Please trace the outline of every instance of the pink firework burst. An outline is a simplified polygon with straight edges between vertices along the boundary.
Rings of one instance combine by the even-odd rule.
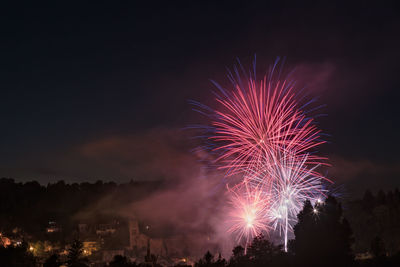
[[[273,70],[269,76],[265,75],[263,79],[259,81],[255,80],[255,75],[251,75],[244,84],[237,73],[236,79],[231,75],[230,77],[234,88],[230,93],[219,87],[222,93],[216,100],[221,104],[221,108],[214,111],[216,115],[212,123],[216,133],[210,137],[217,145],[213,150],[221,153],[217,160],[221,164],[220,168],[227,169],[230,176],[239,173],[248,168],[249,164],[253,164],[277,149],[281,151],[292,151],[298,156],[325,142],[320,140],[320,132],[315,125],[312,118],[308,118],[300,108],[295,97],[294,83],[290,81],[274,79]],[[307,159],[307,164],[323,163],[326,158],[310,155]]]
[[[321,140],[321,131],[317,128],[313,118],[308,115],[310,111],[305,110],[312,101],[303,104],[294,82],[288,79],[281,79],[280,72],[275,72],[278,60],[261,80],[256,79],[254,61],[254,70],[248,73],[242,72],[245,79],[242,79],[236,67],[233,75],[230,71],[228,76],[233,86],[231,90],[227,90],[215,83],[219,91],[215,100],[220,104],[216,110],[194,102],[194,104],[203,109],[212,119],[211,126],[199,127],[203,129],[202,137],[208,137],[204,147],[217,154],[215,161],[220,169],[226,170],[226,176],[234,175],[241,180],[234,187],[228,188],[232,210],[230,214],[230,232],[235,234],[238,241],[245,241],[247,245],[254,236],[270,230],[278,232],[283,238],[284,247],[287,251],[288,235],[305,200],[317,201],[323,199],[326,191],[323,186],[325,181],[331,182],[316,170],[321,165],[326,165],[327,158],[317,155],[314,150],[326,141]]]
[[[244,182],[232,188],[228,188],[231,206],[230,219],[231,226],[228,231],[235,234],[238,242],[240,242],[244,240],[246,245],[257,235],[268,230],[268,217],[267,217],[269,206],[269,202],[264,191],[256,187],[252,187],[246,182]]]

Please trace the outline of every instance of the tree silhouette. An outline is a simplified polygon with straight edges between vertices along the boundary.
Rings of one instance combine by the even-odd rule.
[[[28,247],[27,243],[23,242],[21,245],[17,246],[0,247],[0,266],[7,266],[28,267],[32,267],[36,266],[36,258],[28,251]]]
[[[127,257],[120,255],[115,255],[113,259],[109,264],[108,266],[113,267],[134,267],[139,266],[135,263],[131,263],[127,258]]]
[[[67,261],[67,265],[70,267],[84,267],[88,266],[88,259],[85,257],[83,257],[83,246],[82,242],[76,239],[72,242],[71,247],[68,252]]]
[[[366,190],[366,192],[364,194],[362,201],[363,208],[367,211],[371,211],[373,208],[375,204],[375,199],[373,195],[370,190]]]
[[[195,267],[223,267],[227,265],[226,260],[222,258],[221,254],[219,254],[218,258],[215,262],[214,257],[210,252],[211,251],[207,251],[205,255],[199,261],[195,263]]]
[[[310,201],[306,201],[302,210],[298,215],[298,222],[294,228],[295,239],[293,242],[293,247],[296,258],[303,266],[351,266],[353,258],[351,247],[353,241],[351,229],[347,220],[343,218],[341,205],[330,195],[323,204],[317,204],[314,208]]]
[[[385,205],[386,203],[386,194],[381,190],[379,190],[377,197],[377,204],[380,205]]]
[[[309,257],[309,248],[313,246],[315,241],[317,238],[315,235],[314,229],[316,228],[316,219],[313,210],[314,209],[310,201],[306,200],[304,204],[303,208],[298,215],[298,223],[294,227],[295,240],[291,241],[291,246],[297,257],[301,259]]]
[[[277,246],[268,240],[261,234],[255,237],[252,242],[249,246],[247,250],[247,256],[252,263],[252,266],[273,266],[279,263],[283,263],[284,254],[282,249],[282,245]]]
[[[225,259],[223,257],[222,259],[221,253],[219,253],[218,257],[219,258],[215,261],[214,266],[218,267],[222,267],[227,265],[227,263]]]
[[[383,240],[378,236],[376,236],[371,242],[371,252],[375,258],[379,258],[384,257],[386,253],[385,248],[385,246]]]
[[[52,255],[48,258],[46,260],[43,265],[43,267],[58,267],[62,265],[62,264],[59,258],[58,254],[54,254]]]
[[[247,255],[245,255],[245,249],[241,246],[236,246],[232,251],[233,254],[229,261],[229,264],[227,264],[231,267],[238,267],[245,266],[249,265],[249,259]]]
[[[209,252],[211,251],[207,251],[205,255],[204,255],[202,259],[195,263],[195,267],[206,267],[213,266],[213,264],[214,256]]]

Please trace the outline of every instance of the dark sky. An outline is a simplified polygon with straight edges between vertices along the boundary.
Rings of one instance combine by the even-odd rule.
[[[398,143],[400,128],[398,123],[400,22],[399,9],[389,2],[370,4],[364,1],[341,5],[333,3],[323,5],[305,1],[295,4],[274,1],[269,3],[223,1],[207,4],[202,1],[186,1],[182,4],[150,2],[146,7],[137,1],[113,2],[106,4],[71,3],[55,1],[52,5],[21,3],[15,6],[3,6],[1,18],[1,85],[0,112],[2,126],[0,142],[0,176],[13,177],[20,181],[36,179],[44,183],[63,179],[74,181],[149,179],[178,175],[192,175],[180,167],[190,165],[193,159],[189,152],[188,135],[182,128],[201,119],[192,109],[186,100],[212,101],[210,78],[226,83],[226,67],[232,67],[237,57],[248,66],[256,53],[259,71],[267,68],[278,55],[286,57],[286,68],[296,68],[299,82],[307,85],[312,95],[318,96],[320,104],[327,104],[323,111],[329,115],[320,120],[320,127],[330,136],[322,151],[332,159],[333,168],[331,172],[335,179],[348,181],[357,185],[400,186]]]

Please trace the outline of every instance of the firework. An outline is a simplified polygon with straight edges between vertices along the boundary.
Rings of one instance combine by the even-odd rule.
[[[276,72],[277,60],[262,80],[256,80],[255,63],[253,71],[246,73],[242,70],[245,79],[242,79],[240,73],[235,66],[234,73],[229,72],[228,77],[232,84],[232,90],[226,90],[216,83],[218,90],[216,94],[216,100],[219,104],[218,109],[212,109],[199,103],[193,103],[201,108],[201,112],[210,116],[212,122],[210,126],[201,127],[204,131],[202,136],[206,138],[207,142],[204,148],[217,155],[215,161],[220,169],[226,170],[226,176],[238,175],[243,177],[236,186],[228,189],[232,210],[230,215],[232,225],[228,231],[236,234],[238,241],[245,239],[246,245],[255,236],[269,230],[274,230],[284,237],[284,246],[287,251],[288,232],[292,231],[298,213],[301,209],[305,200],[309,199],[313,202],[323,198],[326,192],[322,183],[327,179],[316,170],[321,165],[326,165],[326,158],[315,154],[315,148],[325,142],[321,139],[321,132],[316,126],[313,118],[308,115],[309,111],[305,110],[312,101],[302,104],[302,97],[296,92],[295,83],[288,79],[281,79],[280,72]]]
[[[282,152],[289,151],[300,156],[324,142],[320,140],[320,132],[315,125],[312,118],[307,117],[300,107],[295,98],[293,81],[275,79],[273,69],[269,75],[265,75],[262,80],[257,81],[254,74],[250,73],[248,80],[245,84],[236,71],[236,76],[229,74],[234,89],[230,92],[217,85],[220,92],[215,100],[220,104],[220,108],[214,111],[212,125],[215,134],[209,137],[216,144],[214,150],[220,154],[216,160],[220,164],[220,168],[227,169],[229,176],[245,171],[251,165],[277,150]],[[308,155],[307,164],[323,163],[325,158],[314,155]]]
[[[271,223],[271,228],[278,231],[283,238],[285,251],[287,252],[288,232],[292,231],[293,227],[297,220],[297,215],[302,208],[305,201],[309,200],[314,203],[321,200],[325,197],[326,191],[323,185],[325,181],[331,182],[314,170],[319,166],[316,165],[310,168],[306,166],[308,155],[304,155],[300,158],[292,153],[278,153],[270,159],[265,161],[265,166],[261,168],[257,167],[251,174],[248,179],[254,187],[263,188],[263,190],[268,196],[270,203],[267,213],[268,219]]]
[[[269,229],[267,216],[269,208],[269,202],[265,193],[261,188],[252,187],[246,181],[232,188],[227,187],[231,206],[232,207],[230,216],[231,220],[231,226],[228,231],[235,234],[238,242],[245,240],[245,249],[248,243],[256,236]]]

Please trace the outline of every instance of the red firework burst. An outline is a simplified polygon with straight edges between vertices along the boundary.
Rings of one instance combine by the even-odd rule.
[[[308,118],[303,111],[299,109],[298,104],[295,99],[293,83],[288,81],[274,81],[271,74],[269,80],[266,76],[259,82],[252,78],[248,80],[246,86],[242,86],[233,79],[234,89],[231,94],[225,93],[221,96],[216,97],[222,108],[215,110],[216,118],[212,123],[215,128],[215,135],[210,137],[218,146],[213,150],[221,153],[217,160],[220,164],[220,168],[227,169],[230,176],[245,170],[252,164],[278,150],[295,152],[296,155],[300,155],[325,142],[320,140],[320,132],[314,124],[312,118]],[[324,162],[325,158],[313,155],[309,155],[307,164],[320,164]]]

